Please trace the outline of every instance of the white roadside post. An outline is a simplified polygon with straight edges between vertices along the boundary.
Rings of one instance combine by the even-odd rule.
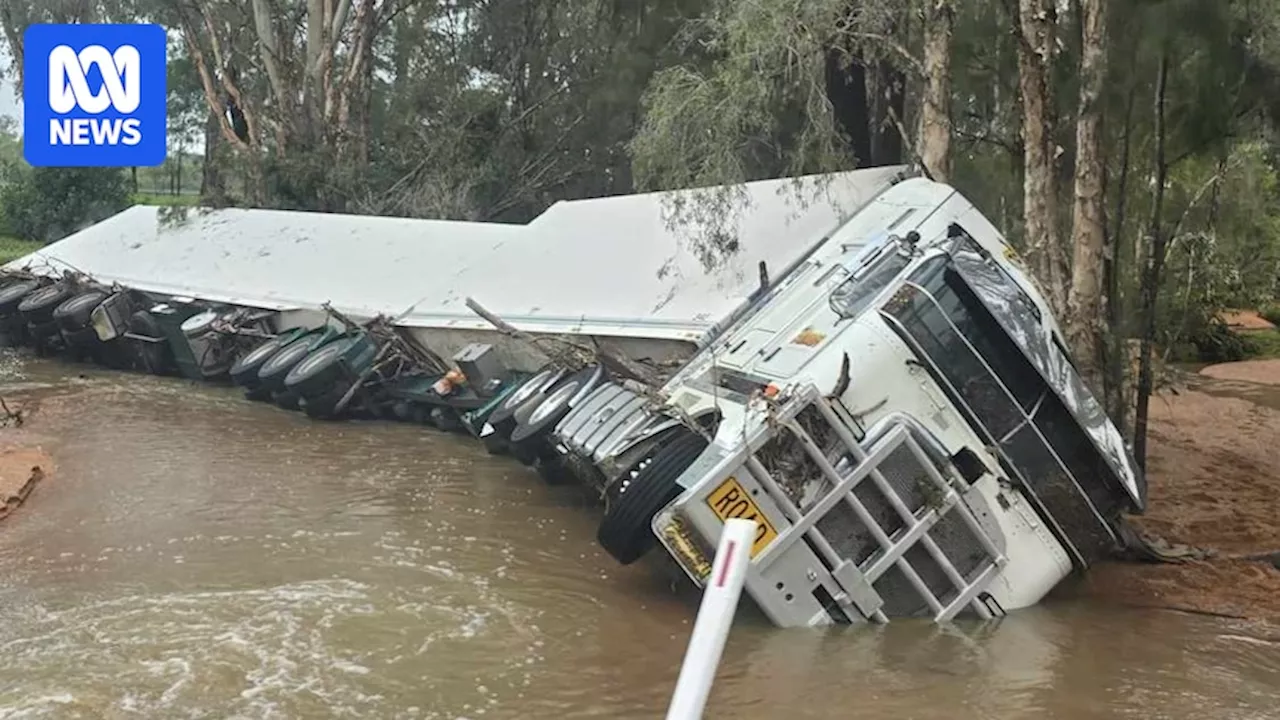
[[[750,553],[758,528],[753,520],[731,519],[725,522],[709,578],[704,592],[667,716],[667,720],[700,720],[712,685],[735,613],[750,561]]]

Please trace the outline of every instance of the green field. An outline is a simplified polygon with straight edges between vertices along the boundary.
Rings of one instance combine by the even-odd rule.
[[[194,194],[177,195],[138,193],[130,197],[131,204],[137,204],[159,206],[193,206],[198,204],[200,198]],[[4,264],[30,253],[42,247],[44,243],[24,240],[10,236],[0,235],[0,264]]]
[[[199,196],[194,194],[186,194],[178,195],[137,193],[131,196],[131,200],[133,204],[149,205],[156,206],[196,206],[199,202]]]
[[[11,237],[0,236],[0,264],[8,263],[13,260],[26,255],[42,247],[42,243],[23,240]]]
[[[1253,343],[1251,357],[1259,359],[1280,357],[1280,330],[1273,329],[1248,331],[1244,333]]]

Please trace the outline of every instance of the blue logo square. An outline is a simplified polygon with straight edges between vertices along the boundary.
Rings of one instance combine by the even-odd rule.
[[[157,166],[164,162],[167,149],[166,32],[158,24],[33,24],[24,33],[23,64],[24,157],[32,166],[89,167]]]

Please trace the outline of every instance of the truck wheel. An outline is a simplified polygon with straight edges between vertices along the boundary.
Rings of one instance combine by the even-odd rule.
[[[56,350],[61,339],[60,333],[57,323],[51,320],[34,323],[28,325],[28,335],[38,356],[43,357],[50,355]]]
[[[652,548],[656,541],[651,528],[652,517],[682,492],[676,481],[709,445],[706,439],[690,430],[685,429],[672,440],[658,449],[633,477],[617,481],[624,484],[612,497],[597,533],[597,542],[621,564],[627,565],[635,562]]]
[[[6,285],[0,289],[0,315],[5,316],[16,314],[18,305],[24,300],[27,295],[39,288],[39,282],[32,280],[23,280]]]
[[[339,418],[336,409],[338,403],[346,393],[351,385],[344,383],[339,383],[331,389],[319,395],[312,397],[308,397],[303,400],[303,409],[307,417],[318,420],[334,420]]]
[[[557,367],[552,367],[543,370],[527,380],[505,398],[498,408],[491,413],[487,421],[495,430],[495,434],[505,441],[516,427],[515,413],[540,392],[561,379],[567,370]]]
[[[368,335],[359,335],[332,341],[315,349],[304,359],[292,366],[283,381],[284,386],[304,397],[321,396],[336,384],[344,383],[347,369],[354,374],[362,373],[374,359],[378,348]]]
[[[256,384],[258,370],[281,348],[297,337],[292,333],[287,331],[275,337],[267,340],[255,347],[247,353],[236,360],[230,369],[229,374],[234,384],[243,387],[249,387]]]
[[[61,333],[65,344],[69,350],[93,353],[101,344],[94,329],[90,327],[84,327],[73,330],[62,329]]]
[[[507,447],[507,453],[522,464],[528,467],[533,467],[538,459],[538,452],[536,446],[528,443],[511,444],[509,443]]]
[[[73,296],[59,304],[53,311],[53,318],[63,330],[70,332],[80,331],[88,327],[91,322],[91,314],[107,297],[106,293],[98,291],[90,291]]]
[[[24,297],[18,305],[18,311],[30,325],[41,325],[51,322],[56,308],[71,297],[72,291],[68,286],[61,282],[57,282],[34,291]]]
[[[462,429],[462,424],[457,411],[450,407],[437,407],[430,411],[432,424],[437,428],[445,432],[456,432]]]
[[[506,440],[500,436],[496,431],[481,438],[484,447],[488,454],[497,456],[506,454],[508,446]]]
[[[322,340],[322,336],[319,332],[299,337],[286,345],[263,363],[258,370],[257,376],[261,385],[275,393],[285,390],[285,380],[291,370],[314,350]]]
[[[301,409],[301,402],[302,398],[295,392],[291,390],[273,391],[271,395],[272,401],[279,407],[286,410],[295,411]]]
[[[537,440],[553,429],[557,423],[565,417],[577,403],[598,384],[602,376],[602,367],[592,366],[581,370],[543,393],[544,399],[527,413],[517,413],[518,424],[509,437],[513,444],[523,443]]]

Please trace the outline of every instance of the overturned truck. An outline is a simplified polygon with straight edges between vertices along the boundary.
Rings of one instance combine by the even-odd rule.
[[[777,626],[792,627],[928,616],[942,623],[963,614],[989,618],[1036,603],[1057,583],[1122,546],[1124,515],[1145,509],[1146,485],[1121,437],[1075,372],[1050,309],[998,231],[954,189],[892,168],[841,174],[820,183],[828,202],[785,202],[785,181],[748,184],[729,261],[715,265],[670,223],[671,193],[560,203],[524,227],[217,210],[140,240],[120,217],[12,263],[0,292],[0,324],[11,339],[117,366],[234,382],[252,398],[326,418],[361,415],[414,422],[477,436],[491,452],[511,455],[553,482],[578,481],[597,491],[605,508],[596,539],[619,563],[630,564],[660,547],[700,586],[724,520],[743,516],[758,523],[746,592]],[[377,231],[357,232],[359,222],[383,223]]]

